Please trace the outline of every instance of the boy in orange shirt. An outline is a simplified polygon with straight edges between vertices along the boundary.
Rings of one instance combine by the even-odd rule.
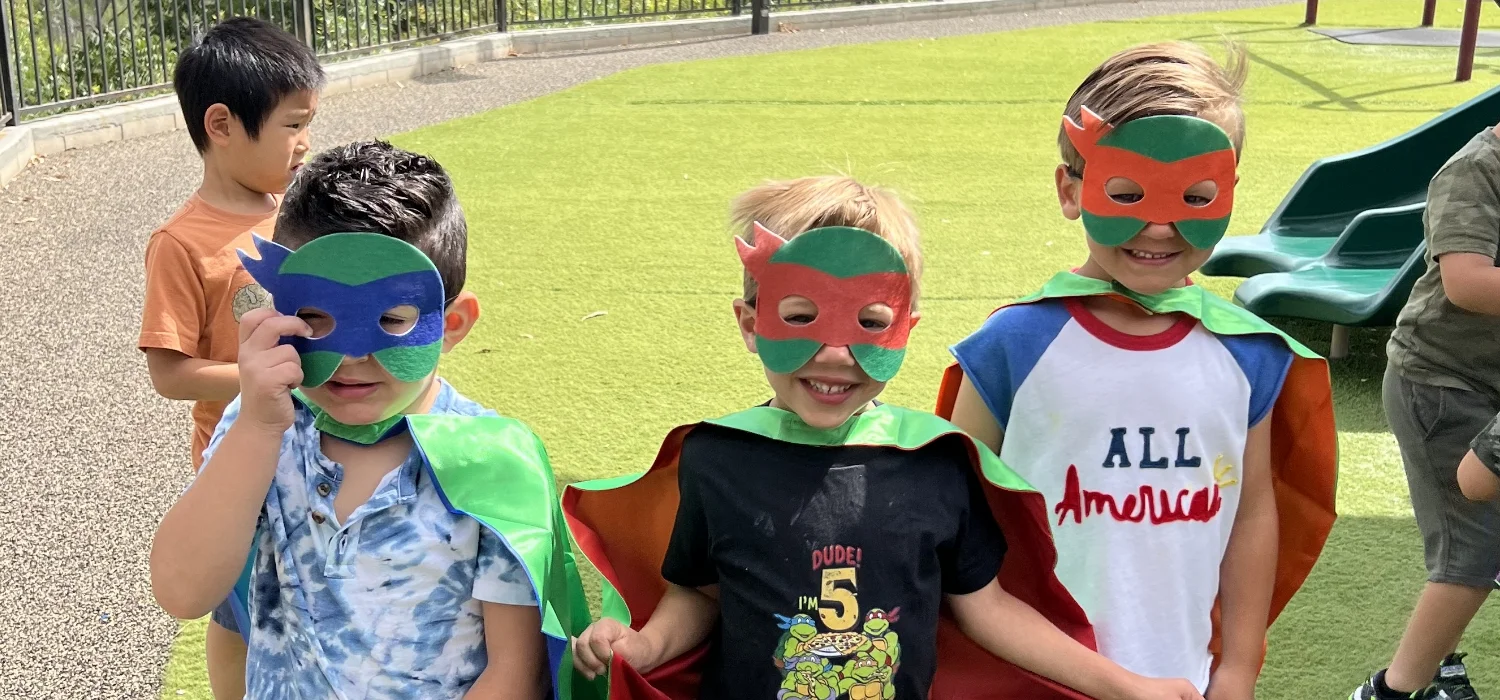
[[[238,394],[238,320],[247,310],[268,305],[268,296],[241,266],[235,251],[253,248],[252,233],[270,239],[280,198],[310,148],[308,126],[315,114],[324,73],[312,51],[293,36],[254,18],[232,18],[210,29],[179,56],[173,82],[191,137],[204,163],[202,184],[181,208],[151,235],[146,248],[146,294],[138,347],[145,352],[153,387],[165,398],[194,401],[191,461],[195,470],[201,466],[202,453],[227,403]],[[227,605],[213,613],[206,640],[210,685],[219,700],[244,697],[245,647]]]

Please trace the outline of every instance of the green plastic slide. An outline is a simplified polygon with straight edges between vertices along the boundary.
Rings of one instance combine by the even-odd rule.
[[[1395,267],[1337,267],[1318,264],[1287,272],[1269,273],[1246,280],[1235,292],[1235,301],[1259,316],[1301,318],[1348,327],[1380,327],[1393,325],[1413,286],[1425,269],[1425,244],[1419,241],[1418,246],[1407,254],[1405,260]]]
[[[1443,163],[1477,133],[1500,122],[1500,88],[1492,89],[1405,134],[1363,150],[1319,160],[1305,171],[1257,235],[1225,238],[1201,271],[1208,276],[1253,277],[1260,274],[1292,271],[1322,263],[1337,242],[1353,236],[1362,248],[1382,251],[1364,264],[1397,269],[1420,237],[1421,217],[1410,215],[1424,206],[1429,181]],[[1416,226],[1415,237],[1407,229]]]

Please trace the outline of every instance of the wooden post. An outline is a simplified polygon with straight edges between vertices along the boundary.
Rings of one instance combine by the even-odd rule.
[[[1332,329],[1332,334],[1330,351],[1328,360],[1339,360],[1344,359],[1348,356],[1350,340],[1349,335],[1350,328],[1340,325],[1334,325]]]
[[[1308,26],[1315,25],[1317,21],[1318,7],[1319,0],[1306,0],[1306,7],[1304,24]]]
[[[1456,81],[1461,82],[1468,81],[1471,77],[1476,46],[1482,0],[1467,0],[1465,10],[1462,30]]]
[[[1437,0],[1425,0],[1424,8],[1421,27],[1429,27],[1433,26],[1435,19],[1435,13]]]

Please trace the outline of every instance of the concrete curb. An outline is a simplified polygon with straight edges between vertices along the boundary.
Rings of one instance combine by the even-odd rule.
[[[700,40],[748,35],[750,28],[750,15],[487,34],[328,64],[325,96],[411,79],[477,63],[492,61],[515,55],[555,53],[637,45]],[[174,94],[157,97],[103,106],[51,117],[0,130],[0,188],[12,182],[37,156],[48,156],[74,149],[158,134],[186,128]],[[803,31],[1051,9],[1074,6],[1109,4],[1132,0],[945,0],[937,2],[892,3],[780,13],[771,16],[776,31]]]

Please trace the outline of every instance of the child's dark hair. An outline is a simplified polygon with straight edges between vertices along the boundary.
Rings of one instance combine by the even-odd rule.
[[[261,127],[281,100],[291,93],[320,90],[324,81],[323,69],[311,49],[295,37],[269,23],[251,17],[239,17],[226,20],[210,28],[179,54],[173,77],[173,84],[192,140],[200,153],[207,149],[208,140],[204,124],[205,113],[213,104],[223,104],[242,124],[251,138],[258,138]]]
[[[281,205],[273,240],[293,250],[322,235],[345,232],[379,232],[402,240],[420,249],[434,264],[440,274],[448,301],[457,296],[465,284],[467,232],[466,222],[451,181],[442,167],[433,159],[399,149],[383,141],[355,142],[320,153],[299,170]]]

